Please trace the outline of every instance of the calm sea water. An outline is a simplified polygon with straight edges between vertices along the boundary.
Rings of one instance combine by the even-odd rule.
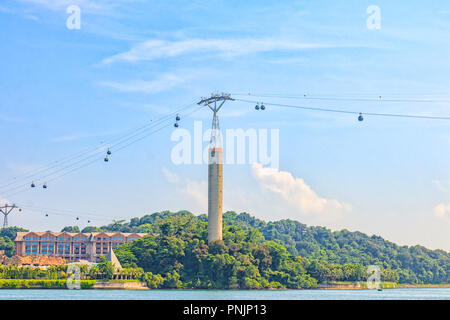
[[[396,300],[423,299],[429,299],[450,300],[450,288],[407,288],[403,289],[396,289],[384,290],[380,292],[375,290],[282,290],[278,291],[268,290],[177,290],[145,290],[141,291],[121,290],[61,290],[19,289],[0,289],[0,300],[105,300],[252,300],[256,299],[265,300],[314,300],[318,299],[333,300],[339,299],[350,300],[375,300],[392,299]]]

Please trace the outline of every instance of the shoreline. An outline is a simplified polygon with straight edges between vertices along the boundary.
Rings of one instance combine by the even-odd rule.
[[[81,280],[81,289],[98,290],[151,290],[155,291],[160,290],[188,290],[192,291],[199,290],[226,290],[249,291],[261,291],[268,290],[272,291],[285,290],[376,290],[368,288],[368,287],[366,282],[353,282],[345,283],[341,282],[331,283],[325,283],[319,284],[316,288],[304,289],[291,289],[287,288],[277,289],[185,289],[181,288],[177,289],[150,289],[145,282],[133,281],[119,281],[115,280],[111,281]],[[10,280],[8,284],[1,286],[0,289],[49,289],[70,290],[67,286],[67,280],[39,280],[1,279],[4,280]],[[400,289],[423,288],[450,288],[450,284],[400,284],[387,282],[385,283],[381,283],[381,289]]]
[[[319,284],[317,288],[319,290],[375,290],[373,289],[369,289],[366,282],[357,282],[355,283],[337,283]],[[450,284],[402,284],[394,283],[388,282],[390,283],[381,283],[381,289],[384,290],[391,289],[414,288],[450,288]]]

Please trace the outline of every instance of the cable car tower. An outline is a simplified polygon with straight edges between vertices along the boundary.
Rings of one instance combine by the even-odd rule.
[[[4,219],[3,228],[7,228],[8,226],[8,218],[7,220],[8,215],[12,212],[13,209],[18,208],[15,204],[11,205],[6,204],[2,207],[0,207],[0,212],[4,215]],[[20,207],[19,210],[20,211],[21,211]]]
[[[230,94],[212,94],[210,98],[203,98],[197,105],[203,105],[208,107],[213,113],[212,127],[210,143],[208,153],[208,236],[208,243],[219,240],[222,240],[222,203],[223,196],[222,192],[223,188],[223,172],[222,139],[219,125],[218,112],[227,100],[233,101]]]

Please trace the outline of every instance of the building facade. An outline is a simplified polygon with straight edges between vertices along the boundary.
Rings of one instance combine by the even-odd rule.
[[[46,255],[64,258],[68,262],[75,262],[81,260],[87,260],[91,262],[98,262],[101,256],[107,256],[110,251],[121,244],[133,241],[141,238],[148,234],[140,233],[118,233],[120,232],[106,233],[102,232],[96,233],[76,233],[62,232],[58,233],[50,232],[18,232],[15,240],[16,252],[16,256],[24,256],[28,255],[33,256]]]

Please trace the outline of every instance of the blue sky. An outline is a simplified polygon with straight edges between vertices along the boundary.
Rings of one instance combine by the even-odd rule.
[[[213,91],[236,93],[302,95],[316,97],[405,99],[432,99],[431,103],[263,98],[266,103],[272,102],[360,111],[449,116],[450,32],[450,7],[447,1],[344,1],[189,1],[101,0],[7,0],[0,3],[0,133],[3,151],[0,160],[0,185],[18,176],[89,147],[100,147],[101,143],[197,100]],[[450,250],[450,136],[447,121],[370,117],[360,124],[353,115],[314,112],[268,107],[266,112],[255,113],[251,105],[236,101],[226,105],[221,116],[221,128],[259,128],[280,130],[280,164],[278,172],[253,165],[225,165],[224,209],[244,211],[267,220],[290,218],[312,225],[324,225],[334,230],[344,228],[379,235],[401,244],[417,244]],[[206,167],[201,165],[173,165],[170,155],[175,143],[170,139],[172,129],[168,128],[113,155],[109,163],[99,162],[53,182],[46,191],[39,188],[8,196],[8,188],[0,189],[0,198],[29,207],[21,213],[10,217],[10,224],[21,225],[36,230],[57,229],[77,222],[83,228],[91,212],[104,218],[90,216],[91,224],[105,224],[114,217],[134,217],[155,211],[188,209],[196,213],[206,213]],[[81,8],[81,30],[68,30],[66,8],[73,3]],[[381,10],[381,30],[369,30],[366,26],[368,5],[377,5]],[[183,127],[192,131],[194,120],[201,120],[205,129],[210,123],[210,112],[202,110],[181,121]],[[30,207],[70,210],[83,218],[76,222],[74,217],[57,212],[48,219],[44,218],[45,211]]]

